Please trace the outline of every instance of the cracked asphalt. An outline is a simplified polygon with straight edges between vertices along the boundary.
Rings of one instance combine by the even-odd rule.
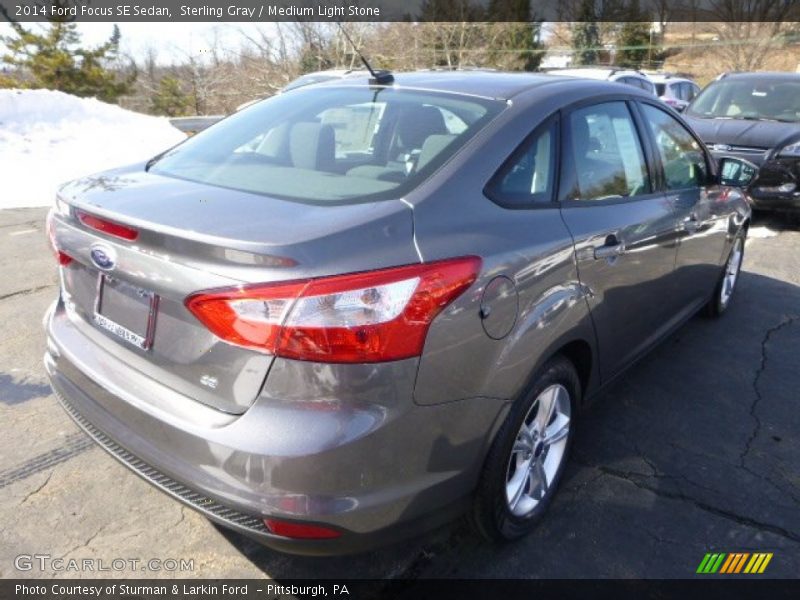
[[[50,392],[41,363],[45,345],[40,319],[56,293],[54,261],[46,245],[43,209],[0,210],[0,539],[0,577],[92,577],[98,573],[15,569],[15,556],[29,554],[102,561],[107,566],[114,559],[192,559],[194,570],[181,572],[125,569],[103,575],[134,577],[361,577],[380,578],[471,577],[494,578],[692,577],[705,552],[774,552],[765,576],[797,577],[800,572],[800,292],[800,234],[775,218],[758,217],[746,248],[745,263],[736,298],[727,316],[714,322],[695,317],[636,366],[579,419],[571,462],[545,522],[530,536],[512,545],[484,545],[461,521],[417,539],[365,555],[342,558],[297,558],[274,553],[234,534],[218,530],[198,514],[158,492],[93,445],[67,417]]]

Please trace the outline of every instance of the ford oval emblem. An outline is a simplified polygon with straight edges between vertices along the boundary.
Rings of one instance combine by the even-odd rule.
[[[100,243],[91,245],[90,257],[93,263],[96,267],[104,271],[110,271],[116,266],[116,253],[112,247]]]

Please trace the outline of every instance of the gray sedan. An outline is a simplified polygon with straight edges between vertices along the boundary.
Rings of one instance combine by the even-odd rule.
[[[505,540],[523,536],[542,517],[558,486],[574,434],[574,418],[599,391],[698,310],[720,316],[732,301],[751,213],[736,185],[747,185],[748,171],[733,157],[721,169],[679,116],[644,91],[612,83],[551,76],[478,72],[431,72],[339,81],[293,90],[247,108],[148,162],[77,180],[63,187],[47,221],[60,272],[60,294],[46,318],[48,346],[44,361],[54,389],[69,415],[104,448],[143,478],[213,520],[283,551],[322,554],[354,551],[416,533],[466,512],[486,538]]]

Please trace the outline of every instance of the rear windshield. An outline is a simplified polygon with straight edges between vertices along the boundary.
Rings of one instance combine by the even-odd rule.
[[[418,185],[502,110],[505,104],[499,101],[456,95],[388,88],[311,86],[276,96],[237,113],[172,149],[151,166],[152,172],[202,183],[294,200],[323,203],[355,202],[399,197]]]
[[[736,79],[723,79],[713,83],[702,91],[688,108],[687,113],[701,117],[783,121],[790,122],[800,122],[800,76],[797,81],[789,81],[785,79],[756,78]]]

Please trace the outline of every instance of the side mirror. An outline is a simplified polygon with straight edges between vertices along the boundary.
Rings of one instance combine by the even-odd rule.
[[[753,181],[758,171],[758,167],[748,161],[732,157],[723,157],[719,162],[720,183],[724,185],[738,187],[746,187]]]

